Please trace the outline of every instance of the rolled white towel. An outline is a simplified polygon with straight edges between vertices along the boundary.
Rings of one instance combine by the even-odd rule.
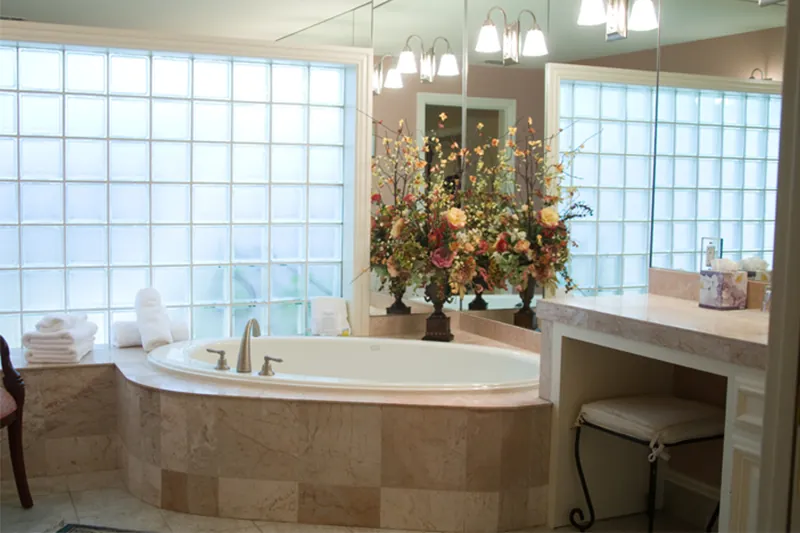
[[[156,348],[173,342],[171,331],[170,320],[165,308],[162,304],[160,295],[156,289],[146,288],[138,291],[135,301],[136,316],[143,348],[147,353]]]
[[[115,322],[112,326],[112,345],[121,348],[142,346],[142,340],[137,322],[129,321]],[[170,321],[170,331],[174,342],[181,342],[189,339],[189,328],[187,323],[183,322],[174,322]]]
[[[91,322],[86,321],[74,326],[70,329],[51,332],[46,332],[34,331],[23,334],[23,346],[28,347],[33,342],[46,342],[58,344],[62,346],[68,346],[74,344],[78,344],[88,339],[93,339],[98,329],[97,325]]]
[[[42,332],[54,332],[69,329],[81,323],[86,322],[88,317],[85,313],[74,313],[72,314],[60,313],[47,315],[36,324],[36,330]]]

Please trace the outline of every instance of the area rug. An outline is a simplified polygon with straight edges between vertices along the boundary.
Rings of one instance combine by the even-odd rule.
[[[67,524],[57,531],[56,533],[147,533],[145,532],[123,529],[87,525],[71,524]]]

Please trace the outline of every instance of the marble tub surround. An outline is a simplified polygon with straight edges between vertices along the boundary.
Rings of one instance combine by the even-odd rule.
[[[631,340],[644,342],[751,368],[762,370],[766,369],[769,314],[754,310],[732,311],[720,311],[699,308],[693,301],[650,294],[634,295],[591,297],[563,297],[537,301],[537,313],[541,321],[551,321],[623,337]],[[543,347],[542,367],[546,357]]]
[[[126,380],[118,383],[120,436],[124,476],[129,491],[146,502],[168,510],[201,515],[318,524],[431,531],[505,531],[543,524],[548,476],[550,405],[545,402],[513,409],[477,410],[463,408],[377,405],[219,397],[151,390]]]

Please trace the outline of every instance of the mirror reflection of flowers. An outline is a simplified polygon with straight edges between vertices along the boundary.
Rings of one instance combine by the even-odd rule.
[[[526,129],[518,136],[516,127],[510,128],[506,146],[514,155],[514,176],[516,184],[516,195],[509,212],[503,222],[503,227],[508,229],[501,232],[494,246],[495,250],[494,258],[510,283],[521,293],[527,289],[531,280],[548,289],[555,289],[561,278],[567,291],[576,287],[568,271],[571,241],[568,221],[592,215],[593,211],[588,205],[578,199],[577,187],[566,185],[567,176],[564,169],[572,163],[577,151],[568,151],[559,156],[552,153],[551,145],[558,133],[544,140],[537,138],[532,119],[528,117]]]

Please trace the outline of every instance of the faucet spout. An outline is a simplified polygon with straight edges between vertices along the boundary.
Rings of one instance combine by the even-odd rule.
[[[260,326],[258,322],[255,318],[251,318],[246,324],[243,335],[241,340],[236,369],[237,373],[251,373],[251,340],[252,336],[258,337],[261,335]]]

